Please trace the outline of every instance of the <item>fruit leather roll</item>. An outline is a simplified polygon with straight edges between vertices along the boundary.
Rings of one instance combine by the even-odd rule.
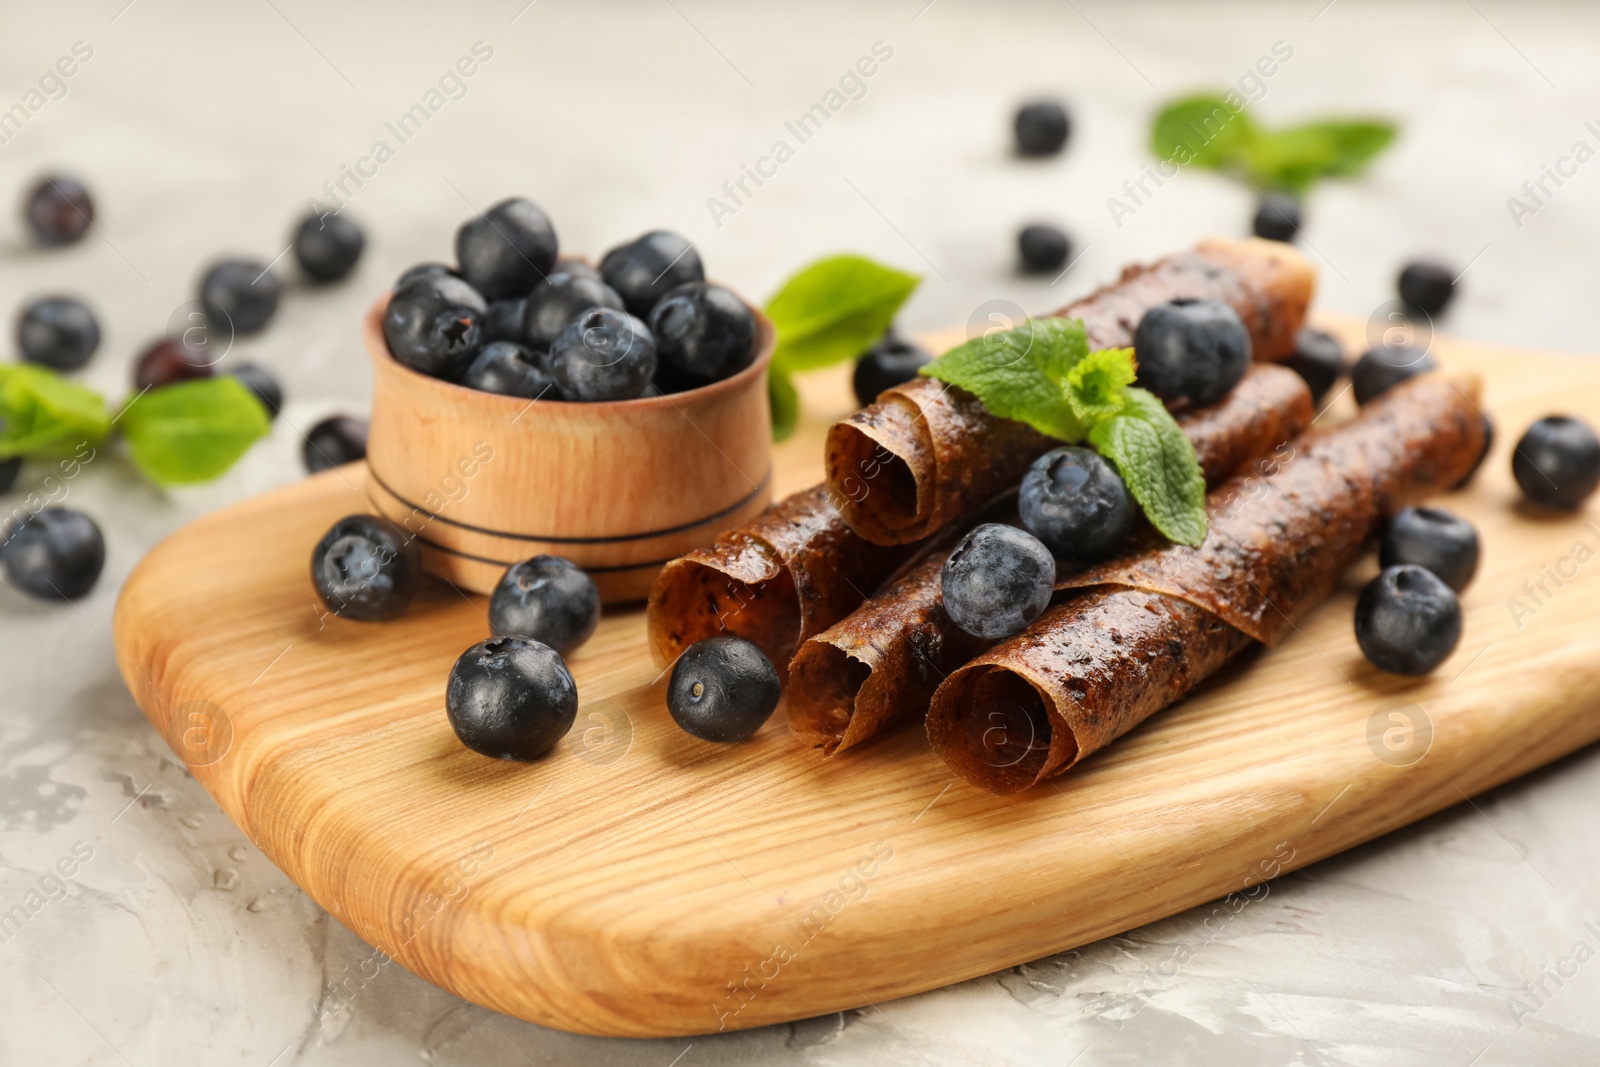
[[[1265,470],[1231,480],[1208,498],[1209,534],[1197,549],[1152,539],[1131,554],[1068,577],[1063,585],[1083,591],[1047,611],[1019,636],[1008,639],[951,674],[933,696],[927,723],[931,744],[957,774],[994,793],[1013,793],[1064,771],[1181,697],[1254,640],[1272,647],[1293,629],[1294,621],[1326,597],[1381,523],[1400,509],[1458,484],[1476,465],[1485,440],[1474,384],[1429,374],[1394,388],[1341,428],[1305,433],[1292,444],[1292,456]]]
[[[864,539],[893,545],[921,540],[954,523],[1016,483],[1031,461],[1057,443],[1022,423],[994,416],[972,395],[933,378],[921,377],[885,391],[873,404],[831,427],[825,453],[827,481],[839,494],[845,519]],[[1274,362],[1291,354],[1315,285],[1315,269],[1291,247],[1278,242],[1212,240],[1151,265],[1128,267],[1119,280],[1053,314],[1084,321],[1091,350],[1131,346],[1138,322],[1148,308],[1181,297],[1217,299],[1233,307],[1250,332],[1255,359]]]
[[[924,714],[935,689],[947,675],[994,643],[964,632],[947,617],[940,604],[940,574],[956,538],[947,538],[846,618],[803,643],[793,661],[786,704],[791,727],[800,737],[829,755],[865,740],[897,720]],[[1194,447],[1209,485],[1216,486],[1304,431],[1314,418],[1309,390],[1297,373],[1279,366],[1255,365],[1228,396],[1215,405],[1176,417]]]

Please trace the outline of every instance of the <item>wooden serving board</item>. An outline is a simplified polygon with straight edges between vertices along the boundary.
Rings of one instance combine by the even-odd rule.
[[[360,466],[330,472],[198,520],[153,549],[126,583],[115,619],[125,678],[148,716],[224,809],[273,861],[348,927],[416,973],[476,1003],[548,1026],[614,1036],[690,1034],[770,1023],[871,1004],[1001,969],[1144,924],[1357,845],[1600,739],[1600,640],[1591,606],[1600,583],[1600,511],[1552,518],[1523,509],[1509,474],[1509,438],[1551,410],[1600,415],[1600,362],[1439,341],[1434,346],[1446,368],[1481,371],[1501,436],[1471,490],[1441,502],[1475,522],[1485,545],[1481,573],[1464,595],[1465,631],[1457,652],[1428,680],[1387,677],[1366,666],[1351,635],[1354,595],[1376,566],[1369,560],[1278,649],[1253,653],[1068,776],[1017,797],[995,798],[954,778],[911,727],[826,761],[791,738],[781,712],[749,743],[717,747],[683,735],[666,716],[661,672],[646,658],[642,610],[614,612],[570,662],[583,699],[577,726],[554,754],[530,766],[490,761],[462,748],[445,722],[444,681],[457,654],[486,635],[485,603],[431,579],[403,619],[382,625],[323,619],[308,578],[310,547],[336,517],[368,509]],[[827,418],[850,407],[842,373],[805,383],[809,422],[777,455],[776,494],[814,482]],[[1358,352],[1360,327],[1339,324]]]

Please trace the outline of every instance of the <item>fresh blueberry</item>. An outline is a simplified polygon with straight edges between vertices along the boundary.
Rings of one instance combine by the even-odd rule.
[[[1600,441],[1588,423],[1574,417],[1553,414],[1533,423],[1518,442],[1512,457],[1513,474],[1525,497],[1536,505],[1559,510],[1576,510],[1600,483]]]
[[[591,308],[600,307],[623,310],[623,299],[603,281],[583,274],[556,271],[535,287],[527,297],[522,329],[524,341],[535,348],[549,349],[564,329],[581,314]]]
[[[72,370],[83,366],[95,352],[100,341],[100,330],[93,312],[79,299],[68,297],[49,297],[33,301],[26,306],[17,323],[17,341],[24,360],[60,370]]]
[[[1401,382],[1436,369],[1436,363],[1426,351],[1407,344],[1384,345],[1369,350],[1355,363],[1350,372],[1353,393],[1357,404],[1362,406]]]
[[[979,637],[997,639],[1017,633],[1034,620],[1050,602],[1055,574],[1055,563],[1049,549],[1034,536],[1016,527],[992,523],[979,526],[964,538],[945,562],[940,579],[945,612],[962,630]]]
[[[510,566],[491,596],[489,610],[490,631],[495,636],[518,636],[540,641],[566,656],[583,644],[593,633],[599,621],[601,604],[596,585],[585,572],[567,559],[548,555],[540,555]]]
[[[22,467],[22,457],[18,456],[0,460],[0,493],[7,492],[15,483]]]
[[[25,212],[28,223],[38,242],[47,245],[61,245],[76,242],[88,231],[95,217],[94,204],[86,187],[74,178],[60,174],[43,177],[32,189],[25,202]]]
[[[1025,474],[1020,485],[1018,505],[1023,526],[1046,546],[1056,558],[1087,563],[1107,558],[1119,548],[1132,529],[1136,513],[1133,500],[1121,476],[1110,462],[1089,448],[1070,446],[1055,449],[1036,460]]]
[[[1332,335],[1311,327],[1304,327],[1298,332],[1295,351],[1284,361],[1284,365],[1298,373],[1309,387],[1314,404],[1319,404],[1344,372],[1344,355],[1341,343]]]
[[[769,659],[756,644],[734,635],[720,635],[701,640],[687,648],[674,665],[667,689],[667,707],[673,719],[684,731],[699,739],[715,742],[741,741],[755,734],[774,712],[781,694],[780,678]]]
[[[425,262],[411,266],[397,278],[392,288],[397,291],[409,283],[420,278],[461,277],[454,269],[446,264],[434,262]]]
[[[692,387],[727,378],[749,366],[755,357],[756,324],[753,314],[739,297],[723,287],[702,282],[689,282],[670,291],[657,302],[650,315],[649,326],[657,347],[661,372]]]
[[[604,281],[599,269],[590,263],[579,259],[562,257],[558,257],[550,273],[565,273],[587,277],[597,281]]]
[[[589,310],[569,324],[551,348],[551,369],[564,399],[585,402],[622,400],[640,397],[650,385],[657,366],[657,356],[653,337],[643,322],[626,312],[598,307]]]
[[[421,584],[422,562],[420,545],[414,538],[386,518],[356,513],[334,523],[315,546],[311,559],[311,574],[317,593],[329,610],[340,617],[358,621],[382,621],[398,617],[412,600]]]
[[[1066,144],[1071,132],[1070,118],[1065,108],[1060,102],[1052,100],[1040,100],[1025,104],[1015,113],[1014,130],[1017,153],[1026,156],[1049,156],[1058,153]]]
[[[164,337],[152,343],[141,355],[135,364],[134,377],[134,388],[140,391],[195,379],[210,377],[214,372],[214,366],[209,354],[186,343],[182,337]]]
[[[356,223],[341,214],[318,213],[306,217],[298,227],[293,240],[295,256],[305,274],[314,281],[324,283],[340,280],[348,275],[359,260],[364,248],[365,240],[363,231]]]
[[[621,296],[628,312],[641,319],[646,319],[656,303],[663,295],[685,283],[705,280],[703,267],[698,253],[686,239],[672,232],[659,230],[647,233],[630,242],[607,251],[601,262],[600,270],[605,282]]]
[[[89,517],[75,510],[52,507],[26,516],[14,524],[0,548],[0,555],[10,580],[21,591],[42,599],[75,599],[89,592],[101,573],[105,559],[105,543],[100,529]]]
[[[512,198],[495,205],[486,213],[464,223],[457,232],[455,248],[462,276],[491,301],[526,295],[549,274],[556,258],[557,238],[550,220],[540,208],[524,198]]]
[[[1134,334],[1139,384],[1164,400],[1186,400],[1196,406],[1207,406],[1220,400],[1234,388],[1248,369],[1253,354],[1249,333],[1232,307],[1215,300],[1181,298],[1150,308],[1141,318]]]
[[[462,379],[462,384],[472,389],[527,399],[561,399],[556,391],[547,353],[534,351],[523,345],[508,341],[496,341],[486,345],[469,366]]]
[[[1253,220],[1253,233],[1258,237],[1283,242],[1293,242],[1297,236],[1302,224],[1302,206],[1300,198],[1291,193],[1274,191],[1266,194],[1261,198]]]
[[[237,364],[229,373],[238,380],[260,401],[267,411],[270,419],[275,419],[280,411],[283,401],[282,389],[275,376],[264,366],[251,362]]]
[[[524,339],[523,326],[527,303],[527,297],[500,300],[489,303],[482,322],[482,337],[485,344],[497,341],[509,341],[521,343]]]
[[[1463,590],[1475,575],[1479,558],[1479,539],[1472,525],[1452,513],[1440,509],[1412,507],[1403,510],[1392,520],[1380,543],[1379,565],[1385,569],[1404,564],[1421,566],[1435,574],[1456,592]]]
[[[339,415],[327,418],[316,424],[307,434],[303,444],[303,460],[308,472],[315,473],[364,459],[366,454],[368,431],[368,420]]]
[[[1029,273],[1050,273],[1058,270],[1068,262],[1071,251],[1071,242],[1066,233],[1057,227],[1046,224],[1033,224],[1024,227],[1018,234],[1018,250],[1022,271]]]
[[[575,721],[578,704],[577,686],[558,652],[538,641],[511,635],[482,641],[464,652],[451,669],[446,692],[447,718],[460,741],[471,750],[496,759],[530,761],[548,752],[566,735]]]
[[[209,324],[217,330],[231,329],[235,335],[249,335],[258,332],[266,326],[276,312],[282,292],[282,283],[266,264],[251,260],[231,259],[218,262],[207,271],[200,285],[200,300]]]
[[[1455,292],[1455,271],[1440,263],[1428,261],[1416,261],[1405,265],[1398,278],[1398,290],[1402,301],[1412,310],[1424,313],[1431,317],[1441,314],[1451,301]]]
[[[389,350],[399,362],[422,373],[448,380],[457,380],[480,349],[482,334],[482,321],[487,312],[487,304],[477,291],[461,279],[446,274],[413,279],[393,294],[384,316],[384,331]]]
[[[918,346],[886,333],[883,338],[857,360],[853,375],[853,386],[856,397],[862,408],[872,404],[884,390],[916,378],[921,367],[931,361],[932,355]]]
[[[1386,568],[1362,590],[1355,611],[1355,630],[1357,641],[1367,659],[1377,668],[1390,673],[1415,676],[1428,674],[1449,656],[1460,638],[1461,612],[1456,594],[1442,579],[1424,567],[1407,564]]]

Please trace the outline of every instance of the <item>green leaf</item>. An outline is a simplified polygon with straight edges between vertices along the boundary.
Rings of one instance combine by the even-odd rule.
[[[773,441],[783,441],[792,436],[798,422],[799,408],[799,397],[791,376],[786,372],[774,366],[769,368],[768,389]]]
[[[154,481],[162,485],[180,485],[208,481],[221,475],[257,440],[269,433],[269,419],[263,404],[230,374],[152,389],[134,398],[118,418],[135,464]]]
[[[767,304],[766,314],[775,326],[778,340],[772,361],[773,367],[789,373],[810,370],[856,358],[874,344],[890,326],[898,310],[920,282],[920,276],[902,272],[857,255],[843,254],[818,260],[791,276]]]
[[[1396,128],[1392,123],[1374,120],[1328,120],[1273,131],[1262,136],[1253,147],[1247,165],[1253,177],[1266,185],[1300,191],[1322,177],[1354,176],[1395,137]]]
[[[1133,348],[1101,350],[1091,353],[1068,372],[1066,380],[1066,397],[1075,414],[1085,423],[1092,424],[1119,414],[1126,406],[1126,389],[1136,379],[1136,366]]]
[[[1066,390],[1070,371],[1090,354],[1082,321],[1074,319],[1048,318],[1027,321],[1011,330],[993,332],[964,343],[921,368],[920,372],[971,392],[995,415],[1024,422],[1047,435],[1070,441],[1081,441],[1088,427],[1067,402]]]
[[[55,448],[70,448],[84,441],[98,442],[109,434],[111,421],[103,398],[91,390],[67,380],[49,369],[26,363],[0,365],[0,458],[6,459]]]
[[[1181,165],[1195,165],[1210,169],[1224,170],[1244,166],[1260,131],[1245,111],[1234,112],[1222,95],[1200,94],[1173,102],[1159,112],[1152,126],[1151,149],[1162,160],[1170,159]]]
[[[1169,412],[1156,397],[1141,388],[1126,389],[1124,411],[1093,426],[1088,438],[1097,450],[1116,465],[1128,488],[1154,526],[1171,541],[1196,547],[1206,538],[1205,481],[1193,447]]]

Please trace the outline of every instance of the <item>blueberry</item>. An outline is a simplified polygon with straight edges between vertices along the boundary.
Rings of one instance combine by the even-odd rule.
[[[1086,563],[1104,559],[1116,552],[1131,531],[1136,511],[1131,495],[1113,464],[1089,448],[1070,446],[1055,449],[1036,460],[1022,478],[1018,503],[1023,526],[1043,543],[1056,558]]]
[[[482,296],[463,280],[447,275],[436,275],[413,279],[393,294],[384,316],[384,331],[389,350],[399,362],[422,373],[450,380],[459,378],[479,350],[482,336],[482,322],[488,307]]]
[[[217,262],[205,273],[200,286],[200,299],[209,324],[216,329],[230,328],[235,335],[249,335],[258,332],[266,326],[276,312],[282,291],[282,283],[266,264],[251,260],[230,259]]]
[[[363,231],[356,223],[341,214],[318,213],[306,217],[298,227],[293,240],[295,256],[305,274],[314,281],[324,283],[340,280],[348,275],[359,260],[364,248],[365,240]]]
[[[527,297],[522,329],[523,339],[535,348],[549,349],[564,329],[581,314],[591,308],[600,307],[622,310],[624,305],[621,297],[601,280],[582,274],[556,271],[536,287]]]
[[[44,177],[32,188],[25,202],[26,219],[37,240],[44,245],[62,245],[77,241],[88,231],[95,217],[94,204],[85,186],[74,178],[58,174]]]
[[[412,266],[402,273],[396,280],[392,288],[398,290],[410,282],[422,278],[455,277],[461,277],[455,270],[446,264],[434,262],[424,262]]]
[[[1364,405],[1401,382],[1436,369],[1436,363],[1426,351],[1406,344],[1390,345],[1386,344],[1370,349],[1355,363],[1350,372],[1353,394],[1358,405]]]
[[[945,563],[940,577],[945,612],[962,630],[979,637],[997,639],[1017,633],[1034,620],[1048,605],[1053,587],[1056,566],[1049,549],[1031,534],[1012,526],[992,523],[979,526],[965,537]]]
[[[1379,565],[1385,569],[1406,563],[1421,566],[1435,574],[1456,592],[1463,590],[1474,576],[1479,561],[1479,539],[1472,525],[1455,515],[1442,509],[1410,507],[1403,510],[1392,520],[1380,543]]]
[[[1428,674],[1449,656],[1460,639],[1461,613],[1457,596],[1443,580],[1424,567],[1407,564],[1386,568],[1363,589],[1355,610],[1355,630],[1357,641],[1367,659],[1378,669],[1395,674],[1418,676]]]
[[[1344,355],[1341,343],[1329,333],[1310,327],[1304,327],[1298,332],[1295,351],[1284,361],[1284,365],[1298,373],[1309,387],[1314,404],[1320,403],[1344,372]]]
[[[1226,396],[1247,372],[1252,356],[1251,337],[1237,314],[1230,306],[1214,300],[1181,298],[1150,308],[1141,318],[1134,334],[1139,384],[1164,400],[1187,400],[1195,406],[1211,405]]]
[[[1300,199],[1292,193],[1274,191],[1266,194],[1261,198],[1253,220],[1253,233],[1258,237],[1283,242],[1293,242],[1297,236],[1302,224],[1302,205]]]
[[[561,399],[554,387],[554,379],[550,371],[548,354],[532,350],[523,345],[508,341],[496,341],[486,345],[469,366],[462,379],[462,385],[482,391],[528,399]]]
[[[93,312],[80,300],[69,297],[50,297],[33,301],[25,307],[17,325],[17,341],[23,360],[62,370],[72,370],[83,366],[94,353],[100,343],[100,330]]]
[[[486,213],[464,223],[457,232],[455,247],[462,276],[490,300],[526,295],[549,274],[556,258],[557,237],[549,219],[540,208],[524,198],[512,198],[496,204]]]
[[[1525,497],[1533,503],[1549,508],[1563,510],[1575,510],[1595,489],[1600,480],[1600,440],[1587,422],[1570,416],[1554,415],[1545,417],[1533,423],[1518,442],[1512,457],[1513,474]]]
[[[540,641],[566,656],[583,644],[593,633],[599,621],[601,605],[596,585],[585,572],[567,559],[548,555],[539,555],[509,567],[491,596],[489,611],[490,631],[495,636],[518,636]]]
[[[52,507],[27,515],[13,525],[0,549],[0,558],[12,583],[23,592],[42,599],[74,599],[89,593],[101,573],[105,559],[105,543],[99,527],[86,515],[71,509]]]
[[[669,291],[685,283],[704,280],[704,271],[698,253],[686,239],[672,232],[659,230],[647,233],[630,242],[607,251],[601,262],[600,269],[604,281],[621,296],[628,312],[641,319],[646,319],[657,301]]]
[[[1398,290],[1402,301],[1412,310],[1424,313],[1429,316],[1436,316],[1443,312],[1453,298],[1455,290],[1455,271],[1440,263],[1428,261],[1416,261],[1405,265],[1398,278]]]
[[[311,574],[317,593],[329,610],[341,617],[358,621],[384,621],[399,616],[416,594],[422,578],[421,546],[410,534],[387,519],[367,514],[354,514],[335,522],[315,546],[311,559]]]
[[[775,710],[782,691],[778,674],[765,653],[755,644],[738,636],[720,635],[701,640],[687,648],[674,665],[667,689],[667,707],[673,719],[685,732],[705,741],[728,742],[743,740],[755,734]]]
[[[527,303],[526,296],[490,302],[482,320],[482,339],[485,344],[496,341],[510,341],[520,343],[524,340],[523,325]]]
[[[755,357],[756,322],[752,313],[739,297],[723,287],[702,282],[689,282],[670,291],[657,302],[648,322],[657,347],[661,371],[693,387],[728,378],[749,366]]]
[[[640,320],[625,312],[599,307],[589,310],[573,321],[556,340],[551,350],[551,366],[554,377],[564,399],[589,402],[632,399],[641,396],[650,385],[657,365],[657,357],[653,338],[649,330]]]
[[[0,493],[6,492],[14,485],[21,470],[22,460],[20,456],[0,460]]]
[[[558,257],[551,273],[565,273],[587,277],[597,281],[604,281],[599,269],[595,266],[583,260],[563,257]]]
[[[510,635],[483,641],[466,650],[452,666],[446,692],[447,718],[460,741],[469,749],[492,758],[523,761],[534,760],[554,747],[574,724],[578,705],[577,686],[558,652],[535,640]]]
[[[918,346],[886,333],[882,339],[858,359],[853,372],[853,386],[856,397],[862,408],[872,404],[884,390],[916,378],[921,367],[931,361],[932,355]]]
[[[1064,147],[1070,135],[1071,129],[1070,117],[1062,104],[1053,100],[1040,100],[1025,104],[1015,113],[1014,128],[1017,153],[1026,156],[1047,156],[1056,154]]]
[[[1046,224],[1033,224],[1024,227],[1018,234],[1018,249],[1022,271],[1029,273],[1047,273],[1056,271],[1066,264],[1071,252],[1071,242],[1066,233],[1057,227]]]
[[[282,389],[276,378],[268,369],[257,363],[245,362],[234,367],[230,373],[236,378],[260,401],[267,411],[270,419],[275,419],[280,411],[283,401]]]
[[[316,473],[365,458],[368,433],[368,421],[340,415],[330,417],[318,423],[307,433],[303,446],[303,461],[309,473]]]
[[[174,383],[213,376],[214,368],[208,353],[185,343],[182,337],[166,337],[153,342],[141,355],[135,364],[134,375],[134,388],[141,391],[148,388],[156,388]]]

